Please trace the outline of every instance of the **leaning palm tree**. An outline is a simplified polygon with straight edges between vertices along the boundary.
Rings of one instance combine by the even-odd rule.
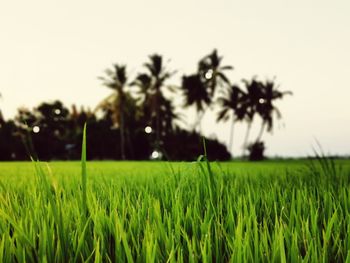
[[[229,141],[229,151],[233,152],[233,138],[234,126],[235,122],[244,120],[246,116],[246,110],[243,105],[244,101],[244,92],[240,88],[240,87],[236,85],[232,85],[227,91],[223,93],[223,96],[218,97],[218,103],[220,104],[221,108],[217,116],[217,121],[220,122],[220,121],[227,122],[231,117],[231,125]]]
[[[98,77],[103,81],[103,85],[113,90],[112,94],[99,103],[95,110],[101,109],[110,111],[112,114],[113,127],[119,127],[120,133],[120,141],[121,157],[124,161],[126,157],[125,152],[125,111],[124,106],[127,94],[125,90],[127,83],[126,65],[122,65],[114,64],[112,69],[105,70],[106,76]]]
[[[245,91],[243,91],[242,104],[241,103],[242,110],[244,113],[245,117],[244,117],[247,122],[247,128],[243,144],[243,157],[244,155],[248,145],[247,144],[252,125],[254,118],[257,113],[257,107],[259,104],[259,100],[262,96],[261,94],[262,90],[261,87],[261,83],[254,78],[250,81],[243,79],[242,82],[243,82],[245,87]]]
[[[282,116],[279,110],[273,103],[276,99],[282,99],[286,95],[292,95],[292,91],[279,91],[278,88],[273,80],[268,80],[264,83],[260,82],[261,92],[261,96],[259,99],[256,110],[262,120],[261,128],[255,141],[258,142],[261,140],[265,127],[268,132],[272,132],[274,121],[273,117],[275,113],[279,120]]]
[[[208,90],[210,96],[213,97],[218,86],[222,86],[231,84],[229,80],[225,74],[225,71],[234,69],[233,67],[228,65],[222,66],[221,64],[223,57],[218,55],[217,50],[214,48],[213,52],[207,55],[199,61],[198,68],[198,72],[204,81]]]
[[[185,99],[185,107],[195,105],[197,113],[197,119],[194,125],[194,129],[199,126],[199,132],[201,132],[201,122],[204,115],[206,111],[210,106],[214,99],[215,93],[218,86],[223,86],[231,84],[229,80],[224,73],[227,69],[228,71],[234,68],[230,66],[221,66],[222,57],[218,56],[217,50],[213,50],[213,52],[201,59],[198,64],[198,68],[197,73],[189,76],[184,76],[182,81],[182,85],[181,87],[184,93]]]

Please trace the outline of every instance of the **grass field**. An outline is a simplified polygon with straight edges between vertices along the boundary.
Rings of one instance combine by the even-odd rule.
[[[308,161],[271,161],[259,163],[236,162],[218,163],[197,162],[189,163],[143,162],[88,162],[86,174],[81,172],[83,162],[68,162],[36,163],[26,162],[10,163],[0,163],[0,262],[7,262],[218,262],[350,262],[350,162],[322,160],[312,162]]]

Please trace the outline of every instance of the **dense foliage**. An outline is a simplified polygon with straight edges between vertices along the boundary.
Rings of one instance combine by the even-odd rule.
[[[275,113],[279,119],[281,115],[273,102],[291,92],[279,92],[274,81],[260,81],[254,78],[250,81],[244,80],[242,89],[238,84],[232,85],[226,74],[233,70],[232,66],[222,65],[223,58],[215,50],[198,61],[197,72],[190,75],[184,75],[179,85],[168,84],[176,72],[169,70],[162,56],[154,53],[143,66],[143,71],[131,79],[125,65],[115,64],[106,70],[100,78],[102,84],[113,92],[98,104],[94,110],[78,110],[74,105],[70,111],[59,101],[42,103],[33,109],[20,108],[14,120],[5,121],[0,114],[0,160],[23,160],[30,156],[44,160],[61,159],[75,159],[79,157],[79,143],[81,139],[81,130],[84,123],[88,123],[89,131],[90,159],[150,159],[193,160],[199,155],[202,142],[201,120],[207,111],[217,111],[217,121],[231,121],[231,131],[228,149],[214,138],[206,138],[212,159],[225,160],[229,159],[233,143],[233,127],[236,122],[247,122],[248,128],[242,148],[251,152],[248,156],[251,160],[263,160],[265,147],[261,147],[257,155],[254,146],[264,145],[261,140],[264,130],[272,131]],[[178,113],[180,108],[194,107],[198,114],[192,128],[187,122],[184,114]],[[261,129],[256,140],[249,143],[249,133],[256,115],[262,120]],[[174,97],[182,98],[182,105],[174,105]]]
[[[58,101],[52,103],[42,103],[32,111],[20,109],[15,121],[0,121],[0,143],[1,147],[0,160],[28,160],[30,156],[44,160],[72,160],[80,158],[82,133],[82,127],[86,121],[89,131],[87,140],[89,144],[88,159],[123,159],[119,141],[121,129],[113,127],[112,119],[107,116],[111,113],[106,111],[106,117],[97,119],[95,114],[89,111],[78,111],[74,108],[70,111]],[[184,130],[178,127],[174,127],[165,134],[161,150],[165,154],[164,158],[171,160],[195,160],[201,152],[202,138],[197,132]],[[143,119],[129,119],[126,134],[126,148],[125,153],[128,159],[139,160],[149,159],[154,151],[153,139],[155,135],[145,133]],[[231,157],[224,145],[213,139],[205,138],[211,153],[211,158],[218,160],[226,160]],[[37,126],[39,130],[35,130]]]

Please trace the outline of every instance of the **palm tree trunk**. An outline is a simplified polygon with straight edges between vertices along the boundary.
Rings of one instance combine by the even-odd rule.
[[[205,110],[201,110],[203,111],[198,111],[197,114],[197,119],[194,125],[194,128],[192,128],[196,131],[197,130],[200,135],[202,131],[202,120],[205,114]]]
[[[130,154],[129,158],[133,159],[134,157],[134,152],[132,143],[130,137],[130,133],[129,129],[125,129],[126,144],[128,145],[129,154]]]
[[[160,121],[159,110],[157,110],[156,119],[156,139],[157,151],[160,145]]]
[[[199,113],[198,116],[197,125],[198,129],[198,133],[201,134],[202,132],[202,119],[204,115],[204,111],[203,111]]]
[[[160,98],[161,94],[157,88],[155,94],[152,94],[152,97],[150,97],[150,113],[149,111],[150,116],[149,116],[152,128],[155,132],[154,150],[159,151],[160,149],[161,129],[160,107]]]
[[[229,152],[230,150],[232,157],[233,155],[233,144],[234,128],[234,122],[235,124],[234,115],[231,123],[230,135],[229,140]]]
[[[244,156],[246,151],[248,139],[250,133],[252,122],[253,121],[249,121],[248,123],[247,130],[246,132],[244,141],[243,146],[243,150],[242,154],[244,158]]]
[[[120,123],[120,135],[121,151],[121,156],[122,160],[125,160],[126,159],[125,154],[125,140],[124,131],[125,133],[124,128],[125,128],[124,125],[124,114],[121,110]]]
[[[260,141],[264,131],[265,126],[265,122],[262,122],[262,123],[257,139],[256,137],[256,142],[259,142]]]
[[[159,97],[160,95],[158,90],[157,89],[156,102],[156,147],[157,149],[155,150],[159,151],[160,145],[160,134],[161,130],[160,123],[160,112]]]

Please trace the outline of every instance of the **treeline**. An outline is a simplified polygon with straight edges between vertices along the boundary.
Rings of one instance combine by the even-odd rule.
[[[234,70],[232,66],[222,65],[222,58],[215,50],[198,61],[197,70],[192,74],[182,76],[179,84],[169,83],[175,73],[167,68],[162,57],[156,54],[149,56],[149,60],[143,66],[143,71],[130,80],[126,65],[115,64],[100,77],[101,83],[112,90],[111,95],[104,99],[92,110],[77,109],[74,105],[70,110],[60,102],[42,103],[32,110],[21,108],[13,120],[6,121],[0,116],[0,160],[24,160],[30,156],[44,160],[61,159],[78,159],[80,155],[80,147],[83,123],[88,122],[88,158],[93,159],[130,159],[137,160],[150,159],[193,160],[203,152],[201,133],[201,121],[206,111],[216,111],[218,121],[230,121],[231,134],[228,149],[216,140],[206,138],[207,150],[211,159],[226,160],[231,157],[228,150],[232,149],[234,123],[243,122],[247,124],[247,132],[242,146],[244,155],[248,153],[249,159],[256,160],[262,159],[265,147],[262,138],[264,130],[271,131],[273,127],[274,114],[281,115],[273,102],[290,92],[279,92],[273,80],[260,81],[255,78],[243,81],[243,87],[237,84],[232,84],[226,73]],[[195,107],[197,114],[196,122],[185,130],[179,127],[179,122],[186,123],[185,116],[181,115],[174,104],[173,96],[182,97],[182,108]],[[262,119],[261,129],[257,138],[249,143],[249,134],[255,115]]]
[[[88,158],[97,160],[112,159],[122,159],[120,143],[120,129],[114,125],[111,111],[106,111],[103,117],[97,118],[95,113],[89,110],[77,109],[74,105],[70,110],[58,101],[50,103],[43,103],[31,110],[21,108],[14,119],[6,121],[0,117],[0,160],[28,160],[29,156],[43,160],[76,160],[80,158],[81,150],[82,128],[86,121],[88,128],[87,138],[88,146]],[[164,143],[161,148],[163,155],[163,159],[176,160],[193,160],[203,153],[201,138],[197,132],[193,131],[189,132],[178,127],[175,127],[164,136]],[[126,141],[125,155],[131,160],[144,160],[152,158],[157,159],[162,156],[155,156],[155,150],[153,146],[154,134],[145,132],[145,128],[141,120],[134,119],[133,123],[128,121],[128,129],[125,135]],[[226,160],[231,157],[225,146],[214,140],[206,138],[207,147],[212,159]]]

